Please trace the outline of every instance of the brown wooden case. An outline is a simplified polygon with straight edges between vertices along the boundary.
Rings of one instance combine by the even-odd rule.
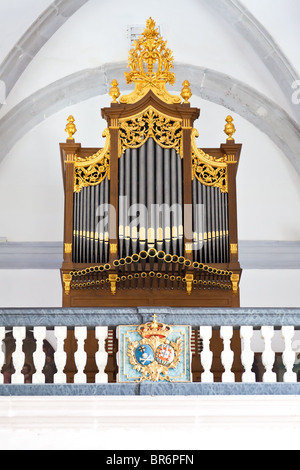
[[[231,135],[236,131],[229,115],[225,129],[228,139],[217,148],[197,149],[195,123],[200,114],[200,109],[191,107],[189,101],[191,95],[188,82],[183,82],[182,97],[171,96],[164,87],[170,76],[166,74],[170,68],[161,57],[165,58],[159,38],[153,25],[147,23],[147,29],[141,40],[146,48],[152,40],[151,52],[156,47],[159,53],[155,57],[158,62],[158,67],[155,73],[148,62],[147,72],[143,69],[136,75],[136,62],[131,63],[132,77],[128,81],[134,82],[136,87],[133,93],[118,100],[120,94],[117,82],[113,80],[110,94],[113,99],[110,107],[102,109],[102,118],[107,122],[106,143],[103,149],[91,148],[82,148],[80,143],[76,143],[73,136],[76,131],[74,119],[70,116],[66,130],[70,136],[66,142],[60,144],[65,199],[64,218],[64,256],[61,272],[63,292],[63,307],[140,306],[212,307],[239,307],[239,284],[241,272],[238,256],[236,177],[242,145],[236,144]],[[121,241],[126,238],[122,230],[130,230],[120,224],[120,209],[119,205],[120,187],[120,161],[134,148],[138,153],[150,138],[154,145],[167,150],[175,150],[177,160],[182,169],[182,203],[184,208],[183,231],[180,241],[182,247],[181,252],[165,253],[146,234],[146,250],[136,252],[132,250],[121,256]],[[106,201],[109,205],[109,227],[104,237],[95,231],[94,205],[84,199],[84,193],[89,187],[96,188],[85,196],[94,198],[97,191],[107,191]],[[197,186],[199,194],[211,194],[210,205],[205,208],[217,225],[195,232],[195,218],[193,210],[195,199],[194,191]],[[99,246],[99,242],[105,253],[99,261],[97,256],[84,258],[78,255],[83,246]],[[209,245],[214,257],[202,258],[201,249]],[[137,184],[141,187],[150,184],[147,179],[135,181],[127,180],[128,185]],[[79,226],[87,207],[89,214],[85,227]],[[221,222],[221,207],[217,202],[217,198],[223,201],[226,213]],[[203,247],[195,252],[195,233],[197,241]],[[160,246],[166,246],[165,241],[160,239]],[[224,256],[219,256],[224,247]],[[160,231],[166,234],[166,227]],[[153,181],[158,177],[154,173]],[[177,226],[174,233],[178,233]]]

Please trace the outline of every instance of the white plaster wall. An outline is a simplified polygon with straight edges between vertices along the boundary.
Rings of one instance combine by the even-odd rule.
[[[213,396],[209,397],[29,397],[0,397],[0,450],[105,450],[118,455],[118,450],[132,450],[134,455],[138,455],[138,450],[154,450],[163,454],[168,451],[197,450],[295,450],[299,447],[300,417],[299,396],[278,397],[266,396],[264,397]]]
[[[62,307],[62,290],[59,270],[0,270],[0,308],[23,307],[23,308],[56,307]]]
[[[300,33],[298,20],[300,16],[300,4],[298,0],[263,0],[240,0],[251,13],[266,27],[268,31],[275,40],[289,60],[299,72],[299,78],[300,76],[300,60],[299,51]]]

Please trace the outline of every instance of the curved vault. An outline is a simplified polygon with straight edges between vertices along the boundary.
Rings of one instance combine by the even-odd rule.
[[[238,114],[258,128],[268,136],[288,158],[300,176],[300,162],[299,149],[300,131],[298,126],[288,114],[276,104],[252,88],[229,76],[213,70],[186,64],[175,64],[176,82],[173,90],[180,92],[183,80],[189,80],[194,95],[223,106]],[[0,161],[4,158],[18,140],[46,118],[67,107],[99,95],[107,94],[109,90],[109,85],[113,79],[117,79],[121,90],[128,90],[125,83],[124,72],[127,64],[123,62],[107,64],[93,69],[87,69],[77,72],[52,83],[28,97],[7,113],[0,121],[0,133],[3,143],[0,149]]]

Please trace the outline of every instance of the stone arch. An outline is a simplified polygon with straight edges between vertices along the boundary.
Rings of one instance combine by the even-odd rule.
[[[215,0],[211,2],[205,2],[206,5],[213,10],[215,14],[220,15],[227,20],[231,27],[235,29],[251,46],[257,55],[265,65],[280,88],[294,113],[295,118],[300,122],[300,106],[292,103],[293,83],[300,77],[283,52],[266,29],[254,16],[239,0]]]
[[[294,110],[295,117],[300,121],[300,107],[292,104],[291,98],[292,92],[291,87],[293,82],[298,78],[296,72],[288,60],[267,31],[251,13],[237,0],[216,0],[209,2],[205,1],[205,5],[213,9],[215,13],[220,14],[249,42],[262,61],[266,64],[274,79],[280,87],[289,101]],[[65,22],[69,18],[82,6],[90,0],[55,0],[31,26],[14,47],[0,66],[0,79],[3,80],[6,86],[6,94],[8,95],[19,78],[36,54],[51,37]],[[0,109],[2,104],[0,100]]]
[[[85,4],[88,0],[55,0],[29,28],[14,46],[0,66],[0,79],[5,83],[6,89],[6,97],[8,95],[33,58],[44,45],[52,36],[79,8]],[[0,100],[0,109],[2,104]]]
[[[175,64],[176,82],[174,90],[179,92],[184,79],[189,80],[194,94],[204,99],[220,105],[240,115],[257,127],[269,137],[288,158],[300,176],[300,164],[299,149],[300,131],[298,126],[288,114],[276,104],[249,86],[229,76],[213,70],[186,64]],[[67,76],[39,90],[18,104],[3,117],[0,122],[0,133],[3,143],[0,149],[0,161],[27,132],[48,117],[69,106],[99,95],[107,94],[112,80],[117,79],[120,85],[120,89],[128,91],[125,81],[124,74],[127,63],[111,63],[92,69],[86,69]]]

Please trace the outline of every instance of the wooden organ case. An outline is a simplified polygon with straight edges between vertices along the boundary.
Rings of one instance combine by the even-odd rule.
[[[195,141],[199,134],[193,125],[201,111],[190,106],[191,91],[189,81],[184,81],[181,96],[170,95],[165,84],[174,84],[173,57],[150,17],[144,32],[134,44],[129,54],[129,72],[125,73],[127,84],[134,83],[135,89],[128,95],[121,96],[116,79],[110,88],[111,107],[102,109],[102,116],[108,123],[104,132],[105,144],[102,149],[84,148],[73,139],[76,129],[73,116],[69,117],[66,129],[69,136],[66,143],[60,144],[65,196],[64,257],[61,270],[64,307],[144,306],[239,307],[239,284],[241,272],[238,256],[236,177],[241,148],[233,139],[235,128],[229,115],[224,129],[228,140],[218,148],[199,149]]]

